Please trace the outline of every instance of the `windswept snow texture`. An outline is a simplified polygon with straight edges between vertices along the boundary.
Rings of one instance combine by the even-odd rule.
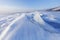
[[[0,18],[0,34],[1,36],[0,36],[0,40],[60,40],[60,17],[59,16],[60,16],[60,12],[42,12],[40,13],[40,12],[23,13],[23,14],[13,14],[6,17],[2,17],[2,18]],[[10,27],[10,29],[7,31],[7,33],[5,33],[5,35],[3,35],[4,34],[4,30],[6,30],[7,29],[7,27]],[[11,26],[8,25],[12,24]],[[2,35],[4,36],[2,37]],[[15,21],[16,20],[16,21]],[[13,22],[14,22],[14,23]],[[12,23],[13,23],[13,24]]]

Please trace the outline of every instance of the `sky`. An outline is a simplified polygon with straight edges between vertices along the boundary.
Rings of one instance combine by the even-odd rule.
[[[12,12],[16,11],[20,11],[24,9],[24,10],[29,9],[27,10],[31,9],[35,9],[34,10],[38,9],[42,10],[40,9],[47,9],[55,7],[60,6],[60,0],[0,0],[0,13],[3,12],[10,12],[8,11]]]

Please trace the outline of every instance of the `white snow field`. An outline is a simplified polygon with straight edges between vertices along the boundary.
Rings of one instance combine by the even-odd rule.
[[[0,18],[0,40],[60,40],[60,19],[59,15],[60,17],[60,12],[40,12],[37,11],[29,13],[25,13],[19,14],[21,13],[15,14],[13,14],[5,16]]]

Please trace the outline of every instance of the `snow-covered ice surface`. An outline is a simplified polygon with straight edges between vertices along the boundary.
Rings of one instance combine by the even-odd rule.
[[[17,14],[8,15],[3,17],[0,17],[0,40],[60,40],[60,19],[59,15],[60,17],[60,12],[41,12],[35,11],[37,12],[25,13],[19,14],[21,13]]]

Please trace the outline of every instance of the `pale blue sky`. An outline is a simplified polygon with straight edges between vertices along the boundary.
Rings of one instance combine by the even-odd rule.
[[[54,7],[59,6],[60,6],[60,0],[0,0],[0,12],[2,8],[2,12],[4,9],[4,12],[6,8],[8,11],[8,9],[12,10],[15,9],[13,10],[18,9],[45,9]]]

